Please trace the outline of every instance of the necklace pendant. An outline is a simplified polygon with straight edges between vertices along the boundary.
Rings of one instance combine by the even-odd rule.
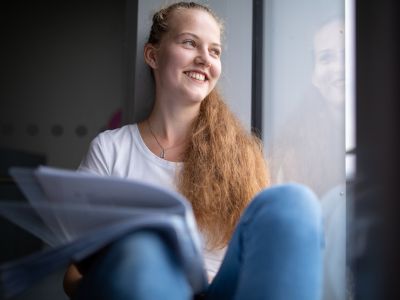
[[[160,158],[164,159],[165,157],[165,152],[163,148],[160,154]]]

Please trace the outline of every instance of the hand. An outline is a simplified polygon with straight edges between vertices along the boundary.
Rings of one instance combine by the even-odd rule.
[[[76,292],[76,291],[83,276],[76,264],[71,264],[66,271],[64,276],[63,285],[65,293],[66,293],[71,299]]]

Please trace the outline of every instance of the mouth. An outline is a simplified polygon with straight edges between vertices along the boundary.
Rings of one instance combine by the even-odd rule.
[[[195,71],[188,71],[183,73],[190,78],[194,79],[201,82],[204,82],[208,80],[208,78],[206,74],[201,72]]]
[[[343,79],[337,79],[333,81],[332,84],[334,86],[339,88],[344,86],[345,84],[345,80]]]

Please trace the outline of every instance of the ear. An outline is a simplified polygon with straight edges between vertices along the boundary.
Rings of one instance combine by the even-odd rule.
[[[146,43],[144,47],[144,59],[147,64],[153,69],[157,69],[157,51],[158,49],[153,44],[147,43]]]

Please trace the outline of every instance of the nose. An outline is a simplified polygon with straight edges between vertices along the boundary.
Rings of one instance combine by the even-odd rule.
[[[211,63],[209,55],[208,50],[201,50],[195,58],[195,63],[198,64],[202,65],[208,68],[209,67],[211,66]]]

